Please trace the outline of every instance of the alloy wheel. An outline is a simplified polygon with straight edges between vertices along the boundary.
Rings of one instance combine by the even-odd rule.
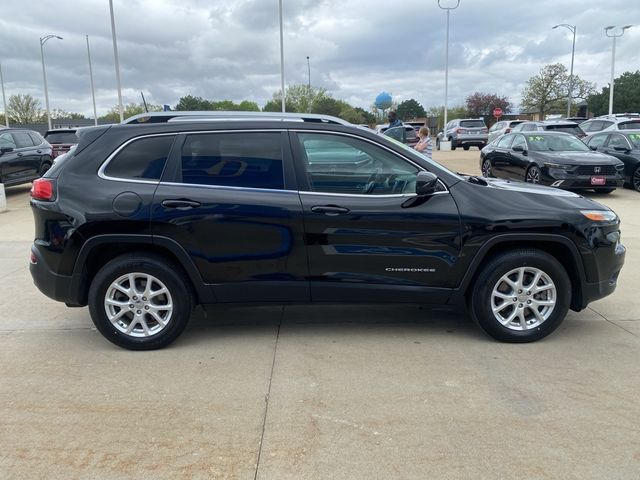
[[[557,300],[557,289],[552,279],[543,271],[534,267],[520,267],[509,271],[496,282],[491,294],[491,306],[494,317],[502,325],[510,330],[523,331],[538,327],[550,317],[554,310]]]
[[[482,165],[482,173],[484,177],[491,177],[491,163],[489,160],[485,160]]]
[[[635,169],[635,170],[633,174],[632,181],[633,188],[637,191],[640,191],[640,166]]]
[[[148,337],[156,334],[165,329],[171,320],[173,309],[172,298],[168,288],[158,279],[152,275],[144,273],[129,273],[121,276],[111,283],[106,292],[104,300],[104,307],[109,320],[117,330],[132,337]]]
[[[540,171],[538,167],[534,166],[533,166],[528,169],[528,170],[525,177],[525,181],[528,183],[538,184],[540,181]]]

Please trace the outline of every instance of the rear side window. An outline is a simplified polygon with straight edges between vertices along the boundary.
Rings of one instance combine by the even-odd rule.
[[[595,148],[601,147],[605,144],[604,143],[607,138],[607,134],[600,134],[596,135],[593,135],[593,136],[589,138],[587,145],[590,147]]]
[[[30,136],[35,146],[36,145],[40,145],[43,141],[43,139],[38,133],[34,132],[29,132],[29,136]]]
[[[0,148],[11,148],[15,149],[16,148],[16,144],[13,137],[10,133],[3,133],[5,134],[0,134]]]
[[[175,136],[166,136],[148,137],[135,140],[125,146],[108,164],[104,172],[106,176],[127,179],[136,179],[159,180],[161,176]]]
[[[78,143],[78,139],[75,132],[54,132],[46,134],[46,140],[51,144],[73,144]]]
[[[22,148],[33,147],[34,143],[31,138],[27,132],[13,132],[12,134],[14,138],[17,148]]]
[[[465,120],[460,122],[460,127],[467,128],[484,128],[485,126],[484,121],[480,120]]]
[[[251,133],[217,133],[188,135],[183,145],[181,155],[183,183],[192,184],[272,189],[284,189],[284,184],[281,133],[277,132],[255,132]]]

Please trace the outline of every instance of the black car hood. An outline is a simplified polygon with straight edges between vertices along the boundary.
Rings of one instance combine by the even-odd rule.
[[[594,151],[582,152],[559,152],[548,151],[550,152],[529,151],[530,155],[535,159],[544,162],[549,162],[575,165],[579,164],[583,165],[588,164],[609,165],[610,164],[614,165],[620,162],[618,159],[613,156]]]

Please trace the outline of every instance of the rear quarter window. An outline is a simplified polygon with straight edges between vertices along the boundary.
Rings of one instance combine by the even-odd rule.
[[[113,157],[104,170],[104,174],[109,177],[127,179],[136,179],[159,180],[161,176],[174,140],[175,135],[166,136],[148,137],[134,140],[126,145]]]

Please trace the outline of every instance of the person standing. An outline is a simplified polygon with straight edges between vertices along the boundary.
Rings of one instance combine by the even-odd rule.
[[[432,144],[430,135],[429,128],[424,126],[419,129],[418,134],[419,140],[414,148],[419,152],[431,159],[432,157]]]
[[[388,128],[390,129],[395,127],[399,127],[403,126],[403,124],[397,117],[397,115],[395,111],[390,111],[388,114],[388,118],[389,124]]]

